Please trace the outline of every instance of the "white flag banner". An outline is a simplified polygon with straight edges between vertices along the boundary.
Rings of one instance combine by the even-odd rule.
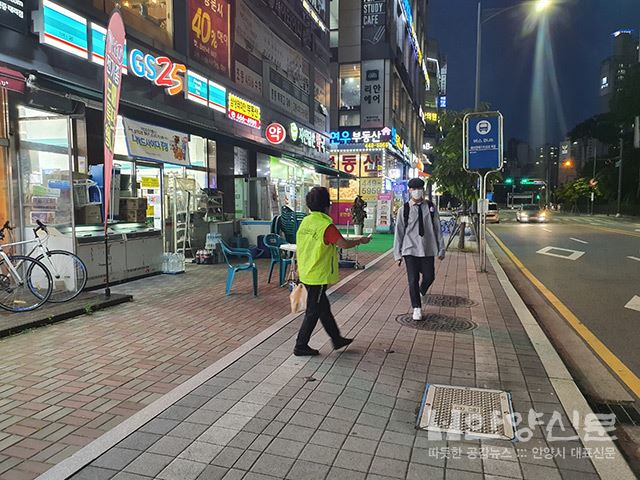
[[[634,146],[636,149],[640,149],[640,116],[636,116],[635,118],[634,129]]]

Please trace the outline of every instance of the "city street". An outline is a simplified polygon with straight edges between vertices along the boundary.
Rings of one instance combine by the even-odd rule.
[[[640,222],[613,218],[601,217],[558,215],[546,224],[517,224],[511,212],[503,212],[503,223],[488,227],[542,284],[551,292],[609,349],[636,375],[640,375],[640,350],[628,346],[636,345],[640,338],[638,323],[640,319]]]

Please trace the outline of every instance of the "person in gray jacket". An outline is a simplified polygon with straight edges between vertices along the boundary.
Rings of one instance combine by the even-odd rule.
[[[435,279],[435,269],[434,260],[436,256],[442,261],[445,256],[445,249],[438,212],[433,203],[425,198],[424,181],[418,178],[409,180],[410,201],[398,210],[395,227],[394,246],[394,257],[400,267],[404,259],[407,272],[411,302],[413,309],[413,320],[422,320],[422,302],[427,291]]]

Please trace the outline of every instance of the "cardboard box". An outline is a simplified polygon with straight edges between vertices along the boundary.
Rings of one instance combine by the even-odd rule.
[[[120,211],[135,211],[146,210],[147,206],[147,198],[139,198],[135,197],[129,198],[125,198],[121,197],[119,203]]]
[[[120,211],[119,218],[121,221],[128,222],[142,223],[146,222],[146,209],[144,210],[132,210]]]
[[[102,224],[102,219],[101,204],[96,204],[94,205],[87,205],[77,208],[75,212],[76,217],[75,220],[76,224],[81,225],[85,225]]]

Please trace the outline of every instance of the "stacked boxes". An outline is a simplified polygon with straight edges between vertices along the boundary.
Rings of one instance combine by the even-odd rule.
[[[120,207],[119,216],[121,221],[142,223],[146,221],[147,213],[147,198],[120,198],[119,207]]]

